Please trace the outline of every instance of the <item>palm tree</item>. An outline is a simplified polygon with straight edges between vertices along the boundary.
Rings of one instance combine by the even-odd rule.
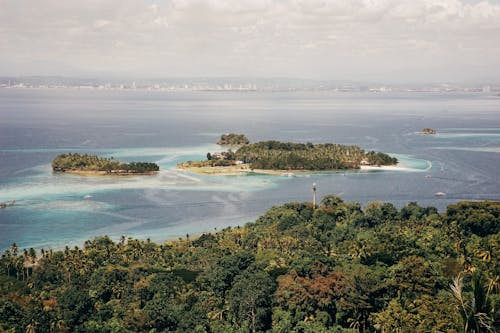
[[[11,246],[11,252],[13,256],[17,256],[18,247],[16,243],[13,243]]]
[[[123,234],[120,238],[119,246],[122,248],[124,247],[125,243],[125,237]]]
[[[489,315],[491,312],[491,300],[490,296],[491,288],[485,284],[484,279],[480,271],[478,271],[472,275],[472,295],[468,296],[463,292],[463,276],[460,274],[454,278],[452,283],[450,286],[452,293],[458,304],[457,304],[463,323],[463,332],[466,333],[494,332],[491,325],[492,319]]]
[[[16,257],[14,263],[15,266],[14,266],[16,273],[16,279],[19,280],[19,272],[23,273],[22,274],[22,278],[24,281],[24,258],[22,257]]]
[[[13,260],[13,258],[10,250],[6,250],[4,254],[2,254],[2,261],[5,266],[6,271],[8,276],[10,276],[10,272],[12,267],[14,267]]]

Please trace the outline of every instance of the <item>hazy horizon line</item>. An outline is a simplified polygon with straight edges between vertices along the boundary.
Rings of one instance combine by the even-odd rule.
[[[436,85],[451,84],[458,85],[483,84],[495,85],[500,84],[500,78],[479,78],[464,80],[430,80],[426,81],[420,80],[410,80],[406,81],[396,80],[367,80],[352,78],[334,78],[330,79],[318,78],[311,78],[295,76],[257,76],[241,75],[193,76],[189,75],[181,76],[158,76],[136,75],[127,76],[117,75],[77,74],[73,75],[60,74],[50,74],[6,75],[0,74],[0,79],[50,79],[73,80],[93,80],[102,82],[105,81],[163,81],[196,80],[218,81],[216,80],[243,80],[297,82],[326,83],[349,84],[370,84],[405,85]]]

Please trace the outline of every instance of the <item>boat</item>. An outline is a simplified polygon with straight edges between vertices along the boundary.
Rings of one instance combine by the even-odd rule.
[[[443,192],[437,192],[436,191],[435,196],[442,197],[440,196],[444,196],[447,194]]]
[[[92,195],[86,195],[82,198],[87,199],[88,199],[92,198]]]

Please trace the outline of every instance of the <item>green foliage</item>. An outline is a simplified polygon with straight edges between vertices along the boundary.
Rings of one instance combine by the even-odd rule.
[[[68,154],[59,154],[52,162],[52,167],[54,171],[82,170],[83,171],[104,171],[108,172],[119,171],[122,173],[145,173],[155,171],[159,171],[159,167],[156,163],[144,162],[140,162],[122,163],[112,158],[106,158],[85,154],[74,154],[70,153]]]
[[[496,219],[500,212],[498,202],[462,202],[451,206],[442,215],[433,207],[423,207],[411,202],[400,210],[390,203],[373,202],[362,208],[359,203],[346,203],[339,196],[327,195],[316,208],[310,203],[293,202],[274,207],[246,226],[161,244],[125,238],[116,243],[106,236],[84,242],[84,247],[54,251],[41,251],[37,259],[35,251],[20,249],[15,244],[0,257],[0,331],[7,332],[311,332],[498,332],[500,240]]]
[[[493,284],[488,282],[481,271],[476,271],[472,276],[471,282],[472,292],[468,293],[464,291],[463,277],[460,275],[455,278],[450,286],[454,297],[458,305],[459,311],[462,318],[462,325],[464,332],[472,332],[476,333],[485,332],[494,332],[493,326],[496,318],[495,307],[493,299],[492,291]]]
[[[364,154],[361,148],[353,146],[346,146],[330,144],[320,145],[310,145],[298,143],[271,141],[263,141],[244,146],[237,150],[235,154],[236,159],[250,164],[252,168],[257,169],[298,170],[330,170],[358,168]]]
[[[275,288],[273,279],[264,271],[251,272],[247,270],[236,278],[232,287],[227,296],[227,301],[234,324],[239,327],[243,327],[253,332],[258,331],[264,331],[271,327],[272,305],[272,294]]]
[[[238,143],[241,147],[234,152],[230,149],[226,152],[219,153],[215,154],[207,153],[207,160],[201,161],[190,161],[180,164],[181,167],[208,167],[236,165],[237,161],[250,164],[251,169],[278,170],[306,170],[315,171],[330,170],[359,169],[361,165],[393,165],[398,163],[397,158],[391,157],[384,153],[371,151],[367,153],[359,147],[328,143],[325,144],[299,143],[272,141],[265,141],[249,144],[246,138],[240,142],[246,142],[245,144]],[[238,136],[233,133],[231,138]],[[217,143],[227,142],[222,140]],[[224,134],[221,138],[227,138]]]
[[[217,144],[222,145],[244,145],[249,144],[249,141],[247,137],[243,134],[229,133],[231,134],[222,134],[220,139],[217,143]]]
[[[63,320],[69,328],[73,328],[77,325],[83,323],[88,320],[88,318],[92,310],[93,304],[91,299],[86,291],[79,289],[75,287],[71,287],[71,288],[63,292],[58,299],[58,304],[61,311],[61,315]]]
[[[264,141],[251,144],[239,148],[235,153],[235,159],[240,160],[246,163],[250,163],[252,168],[257,169],[300,170],[325,170],[354,169],[359,168],[362,162],[375,165],[391,165],[397,163],[397,159],[391,157],[383,153],[379,153],[371,152],[367,154],[360,148],[356,146],[347,146],[336,144],[306,144],[286,142],[270,141]]]
[[[472,233],[483,237],[492,234],[500,232],[500,202],[490,202],[487,201],[483,202],[460,202],[454,205],[450,205],[447,210],[447,223],[455,223],[467,233]]]
[[[390,157],[389,155],[379,152],[371,151],[365,154],[366,158],[366,161],[371,165],[379,165],[377,166],[384,165],[393,165],[398,163],[398,159],[394,157]]]
[[[23,308],[19,305],[9,300],[3,301],[3,299],[0,303],[0,331],[24,332],[25,328],[27,324],[27,314]]]

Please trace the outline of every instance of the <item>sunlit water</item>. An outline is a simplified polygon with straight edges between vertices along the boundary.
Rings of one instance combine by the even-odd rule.
[[[0,201],[16,200],[16,206],[0,209],[0,251],[16,241],[20,247],[57,247],[81,244],[85,239],[106,234],[116,239],[121,235],[162,240],[243,224],[254,219],[272,206],[285,202],[311,200],[311,183],[317,182],[319,196],[331,193],[340,194],[345,200],[366,203],[373,200],[390,201],[400,207],[411,201],[443,209],[449,204],[465,199],[500,199],[499,176],[500,154],[500,101],[498,97],[479,94],[427,94],[269,93],[179,93],[48,90],[24,90],[0,89]],[[238,176],[208,176],[194,175],[174,168],[177,163],[205,158],[206,153],[222,150],[215,143],[220,133],[243,132],[253,141],[272,139],[301,142],[330,142],[359,145],[366,150],[378,150],[399,157],[400,171],[356,171],[315,173],[293,177],[260,175]],[[163,170],[155,176],[121,177],[95,177],[51,173],[50,162],[56,155],[65,152],[92,153],[128,161],[155,161]],[[422,135],[418,133],[424,127],[437,128],[437,135]],[[447,193],[442,197],[435,197],[436,192]]]

